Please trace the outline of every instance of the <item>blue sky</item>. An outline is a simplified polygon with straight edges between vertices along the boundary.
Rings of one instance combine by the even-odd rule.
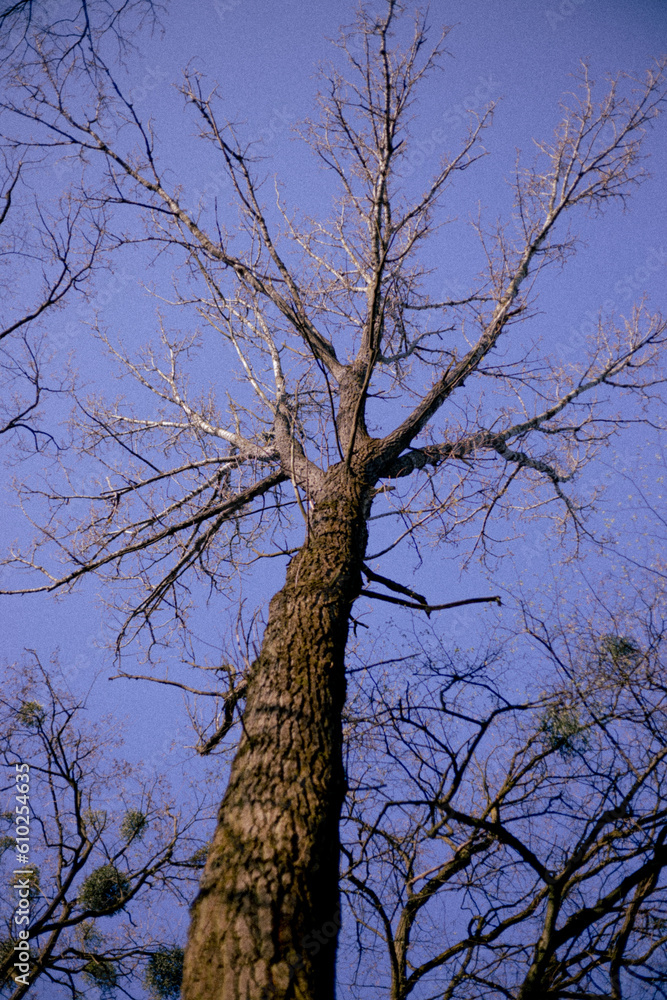
[[[509,179],[517,149],[530,150],[533,136],[547,136],[558,119],[558,101],[583,57],[589,60],[594,74],[641,71],[667,44],[667,9],[659,2],[599,2],[595,0],[498,3],[478,0],[464,4],[433,3],[430,14],[431,25],[453,24],[444,72],[427,82],[414,126],[421,155],[414,163],[417,180],[437,162],[429,137],[436,122],[461,131],[466,108],[480,109],[488,100],[499,101],[495,124],[484,140],[490,155],[462,177],[445,209],[461,223],[435,242],[432,254],[438,280],[445,289],[463,286],[477,266],[476,251],[464,228],[480,203],[490,220],[509,208]],[[286,202],[316,214],[330,195],[313,159],[293,135],[291,127],[312,110],[317,62],[328,57],[339,23],[352,21],[353,5],[221,1],[195,5],[175,5],[165,20],[165,34],[142,40],[131,59],[126,84],[139,110],[154,119],[160,157],[171,178],[183,185],[190,199],[224,197],[216,162],[206,159],[192,138],[195,127],[175,89],[186,63],[218,82],[225,113],[251,137],[261,138],[267,176],[277,175],[284,185]],[[602,218],[582,221],[583,244],[573,262],[542,288],[543,315],[534,320],[535,332],[554,344],[574,344],[604,301],[624,310],[632,297],[649,291],[653,307],[664,306],[664,276],[667,263],[667,200],[663,196],[667,157],[664,126],[648,139],[654,180],[638,188],[625,214],[615,206]],[[97,584],[90,581],[59,601],[44,595],[2,601],[10,626],[5,636],[6,654],[15,657],[26,644],[47,651],[59,645],[75,676],[108,671],[108,655],[97,647],[109,634],[96,597]],[[154,303],[143,301],[134,286],[136,263],[131,256],[118,257],[114,274],[101,275],[93,301],[112,330],[129,331],[133,344],[151,336],[154,328]],[[134,717],[133,736],[147,754],[154,737],[141,722],[149,705],[155,707],[155,691],[140,693],[136,685],[118,682],[99,688],[99,698]],[[439,594],[444,585],[462,587],[466,593],[489,591],[476,568],[461,585],[450,563],[443,581],[442,560],[422,564],[415,581]],[[60,336],[64,349],[74,348],[84,377],[93,387],[99,372],[106,379],[107,365],[80,334]],[[621,453],[629,475],[657,458],[656,444],[642,435],[629,438]],[[609,512],[626,501],[628,487],[607,460],[590,474],[610,479]],[[168,734],[183,720],[179,698],[165,692],[157,698]],[[262,569],[261,588],[247,593],[250,600],[279,586],[283,570],[277,560]],[[521,566],[541,558],[539,532],[535,542],[519,550]],[[71,331],[84,315],[81,305],[57,320]],[[510,582],[514,571],[505,563],[490,584]],[[5,524],[11,539],[23,528],[12,513]],[[459,615],[469,628],[481,613],[476,610]],[[212,375],[224,387],[224,363]],[[39,475],[39,459],[25,465]],[[645,449],[639,462],[632,457]]]
[[[463,131],[465,109],[479,110],[489,101],[499,101],[494,127],[484,138],[489,156],[459,179],[444,210],[459,221],[436,238],[431,252],[441,289],[451,291],[466,283],[479,266],[477,249],[465,227],[480,205],[490,220],[510,209],[510,177],[518,148],[529,154],[533,137],[547,137],[559,119],[558,102],[583,58],[589,60],[594,78],[621,71],[639,73],[667,47],[667,4],[655,0],[474,0],[456,4],[434,0],[428,17],[434,28],[452,23],[444,72],[431,78],[424,90],[415,125],[417,149],[415,180],[437,165],[438,148],[429,137],[443,122],[455,137]],[[130,60],[127,85],[140,112],[154,119],[160,159],[175,182],[183,185],[189,203],[226,197],[218,167],[191,138],[196,128],[175,88],[187,63],[218,83],[225,114],[250,138],[262,138],[265,174],[281,178],[286,202],[313,214],[325,211],[330,192],[315,161],[294,138],[291,127],[313,110],[316,62],[327,57],[339,24],[353,20],[352,3],[267,2],[263,0],[207,0],[196,4],[174,3],[165,20],[165,33],[141,40]],[[653,179],[637,189],[625,213],[616,206],[601,218],[581,221],[582,246],[567,268],[546,281],[532,332],[560,350],[575,346],[604,302],[621,311],[647,291],[652,307],[665,309],[667,262],[667,135],[663,121],[647,142]],[[98,583],[90,581],[59,600],[44,595],[2,599],[5,657],[15,659],[26,645],[38,649],[45,658],[57,646],[75,685],[88,682],[91,673],[110,674],[109,654],[99,646],[110,637],[107,619],[97,600]],[[616,457],[608,455],[587,473],[581,488],[606,480],[610,488],[597,518],[600,525],[615,516],[611,530],[624,532],[624,545],[651,553],[657,525],[652,515],[642,513],[633,525],[632,481],[643,480],[650,494],[664,463],[657,439],[643,431],[629,432]],[[512,586],[520,570],[536,599],[547,599],[554,581],[544,564],[558,562],[553,550],[546,554],[541,529],[531,529],[489,576],[475,564],[461,582],[456,571],[463,549],[450,560],[429,555],[414,576],[415,586],[440,600]],[[131,753],[153,759],[173,741],[191,742],[179,695],[127,682],[99,683],[93,703],[129,716]],[[123,330],[136,345],[153,334],[154,304],[143,300],[134,282],[142,257],[119,256],[116,274],[100,276],[96,303],[111,330]],[[499,615],[500,626],[511,626],[510,608],[505,611],[470,609],[448,619],[447,628],[468,635],[489,630]],[[107,379],[109,368],[87,341],[67,335],[59,340],[63,350],[73,349],[85,380]],[[285,564],[273,559],[245,589],[248,602],[265,601],[280,584]],[[586,571],[594,580],[622,570],[622,559],[599,560],[591,548]],[[195,375],[225,388],[226,364],[207,357]],[[3,535],[26,537],[18,515],[8,514]],[[12,473],[39,475],[40,459],[31,459]],[[375,629],[387,618],[375,607],[369,621]],[[581,583],[559,570],[572,594]],[[63,312],[59,323],[71,322]]]

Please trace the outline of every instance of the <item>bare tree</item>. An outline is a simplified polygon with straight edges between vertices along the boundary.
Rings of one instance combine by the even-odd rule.
[[[497,653],[469,663],[460,650],[452,654],[433,636],[410,654],[412,664],[364,666],[375,682],[358,686],[350,708],[350,793],[343,834],[346,892],[355,920],[360,951],[353,991],[358,996],[481,998],[665,997],[667,991],[666,846],[667,742],[665,738],[664,601],[654,601],[611,619],[602,635],[581,614],[564,629],[527,613],[528,627],[537,642],[529,653],[533,672],[548,678],[560,674],[559,683],[514,703],[507,697],[509,669]],[[632,634],[614,631],[630,623]]]
[[[15,1000],[48,983],[66,988],[74,998],[97,986],[104,996],[118,988],[128,998],[144,980],[154,987],[162,981],[164,997],[177,995],[183,950],[170,929],[170,919],[189,902],[206,855],[206,836],[210,812],[204,795],[181,795],[177,806],[165,779],[114,757],[120,746],[118,727],[108,718],[95,724],[85,721],[86,702],[56,684],[57,663],[44,669],[35,655],[17,668],[8,668],[0,706],[1,720],[0,754],[9,784],[2,788],[9,808],[2,815],[3,892],[0,991]],[[171,963],[171,993],[166,971]]]
[[[71,379],[52,373],[50,362],[54,352],[46,342],[40,324],[47,315],[61,306],[66,298],[83,291],[94,267],[99,263],[103,244],[101,217],[95,218],[63,193],[53,213],[49,211],[48,198],[40,197],[26,179],[39,165],[18,159],[15,151],[4,156],[0,216],[0,252],[3,267],[2,286],[7,304],[0,331],[0,368],[2,383],[2,401],[0,405],[0,434],[16,433],[23,439],[27,435],[37,449],[55,440],[52,431],[42,424],[40,409],[46,396],[71,389]]]
[[[56,441],[41,419],[40,408],[47,395],[71,389],[71,379],[52,373],[54,345],[44,343],[43,319],[71,299],[86,292],[93,270],[103,266],[106,246],[104,212],[95,212],[73,196],[75,185],[58,163],[49,163],[63,187],[53,198],[44,178],[42,158],[33,156],[19,139],[5,147],[0,172],[0,259],[2,263],[1,287],[5,293],[5,309],[0,325],[0,369],[1,375],[0,434],[13,432],[23,439],[27,436],[37,448]],[[155,28],[162,5],[150,0],[75,0],[55,6],[43,0],[19,0],[0,9],[0,62],[9,78],[46,56],[56,63],[75,54],[89,76],[99,71],[97,62],[100,45],[113,39],[117,59],[131,47],[131,37],[143,24]]]
[[[186,623],[193,579],[204,580],[214,593],[233,586],[242,566],[278,555],[291,556],[284,585],[271,601],[260,649],[243,677],[233,674],[228,716],[244,698],[243,727],[193,918],[185,968],[184,997],[332,998],[337,934],[329,934],[315,955],[303,945],[313,931],[339,924],[339,818],[345,791],[341,721],[345,698],[345,651],[353,604],[363,594],[427,611],[457,603],[453,594],[430,599],[366,565],[370,517],[396,519],[396,537],[378,556],[435,522],[449,540],[459,524],[478,523],[480,546],[490,544],[492,518],[529,494],[581,537],[586,537],[585,506],[568,489],[577,472],[627,423],[644,419],[642,407],[657,397],[666,323],[640,306],[625,318],[605,317],[576,365],[559,366],[533,347],[519,324],[534,313],[536,280],[550,265],[564,263],[576,248],[566,220],[625,200],[644,175],[642,139],[664,102],[664,62],[649,70],[644,81],[620,76],[598,97],[585,69],[552,140],[540,144],[535,162],[517,167],[513,223],[490,232],[478,227],[488,266],[466,297],[436,300],[422,251],[452,181],[484,154],[482,139],[494,109],[475,115],[458,151],[446,154],[424,188],[409,183],[410,115],[420,82],[441,65],[445,33],[430,47],[421,14],[406,41],[402,4],[389,0],[381,18],[361,10],[354,26],[342,34],[339,53],[347,68],[325,70],[318,115],[302,132],[338,188],[330,218],[299,220],[277,200],[277,210],[266,208],[254,148],[220,114],[218,97],[195,71],[188,72],[181,92],[223,168],[239,216],[226,216],[221,205],[193,204],[169,179],[155,136],[100,58],[89,81],[91,110],[84,112],[75,52],[28,66],[2,105],[16,120],[27,149],[79,158],[86,169],[80,197],[90,206],[136,213],[148,228],[121,232],[125,242],[153,246],[178,269],[176,292],[163,295],[193,312],[227,359],[234,354],[243,386],[232,400],[191,392],[183,370],[197,340],[161,331],[161,341],[139,353],[106,335],[114,356],[154,403],[80,401],[76,428],[82,453],[100,462],[100,485],[82,489],[76,478],[25,493],[38,531],[33,549],[12,554],[9,563],[32,576],[20,592],[59,591],[94,573],[140,583],[140,597],[128,607],[118,647],[146,624],[152,644],[161,641],[162,628]],[[69,568],[48,561],[54,549]],[[616,415],[616,397],[624,399],[624,417]]]
[[[27,61],[42,50],[45,44],[55,45],[59,58],[65,58],[75,52],[89,70],[96,65],[100,42],[111,39],[115,42],[117,53],[122,55],[132,44],[132,34],[145,25],[155,28],[159,14],[163,12],[165,5],[154,0],[64,0],[56,5],[46,0],[17,0],[4,4],[0,12],[0,51],[3,61]]]

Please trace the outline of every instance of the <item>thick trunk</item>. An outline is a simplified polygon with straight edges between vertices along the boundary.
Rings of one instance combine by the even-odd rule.
[[[242,737],[219,814],[218,825],[192,917],[182,993],[184,1000],[333,1000],[334,975],[339,913],[339,816],[345,790],[341,718],[345,695],[344,656],[350,608],[361,587],[361,570],[367,538],[366,525],[369,492],[340,468],[329,474],[311,513],[307,542],[289,565],[284,588],[272,599],[263,646],[250,674]]]

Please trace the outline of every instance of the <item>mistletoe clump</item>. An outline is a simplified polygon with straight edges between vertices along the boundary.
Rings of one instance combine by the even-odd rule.
[[[129,809],[126,813],[120,826],[120,835],[128,844],[132,841],[141,839],[148,825],[148,820],[146,814],[137,809]]]
[[[87,962],[82,971],[86,979],[92,984],[98,987],[103,997],[111,995],[117,986],[118,974],[116,967],[110,960],[93,957]]]
[[[129,892],[130,884],[126,876],[113,865],[107,864],[93,871],[84,882],[79,895],[79,903],[87,909],[98,910],[111,910],[119,907],[122,899]]]
[[[161,1000],[176,1000],[180,995],[183,971],[184,950],[178,946],[170,949],[161,948],[150,957],[145,979],[146,984],[152,996]]]

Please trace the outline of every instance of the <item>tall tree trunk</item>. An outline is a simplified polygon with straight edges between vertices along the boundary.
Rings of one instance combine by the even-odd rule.
[[[367,541],[366,521],[372,492],[339,465],[326,476],[311,511],[307,541],[288,567],[285,585],[272,599],[262,649],[251,670],[241,739],[219,814],[218,824],[192,916],[183,983],[183,1000],[333,1000],[339,915],[339,817],[345,791],[341,718],[345,695],[344,657],[350,608],[361,588],[361,569]]]

